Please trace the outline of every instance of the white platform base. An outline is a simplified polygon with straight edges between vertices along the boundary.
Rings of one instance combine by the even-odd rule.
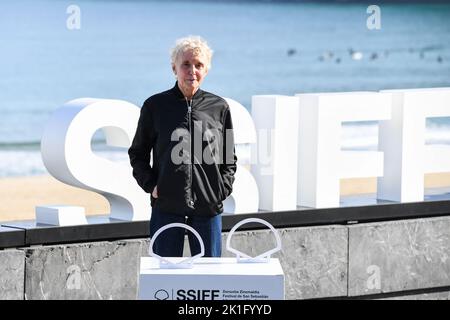
[[[159,259],[152,257],[141,257],[138,299],[143,300],[244,300],[284,300],[284,274],[278,258],[271,258],[268,263],[238,263],[235,258],[226,257],[220,258],[200,258],[195,261],[193,267],[189,269],[159,269]],[[170,258],[175,263],[186,258]]]
[[[48,205],[46,206],[36,206],[35,209],[36,219],[36,223],[41,224],[45,224],[59,226],[80,225],[87,224],[87,220],[85,214],[85,207],[62,205]]]

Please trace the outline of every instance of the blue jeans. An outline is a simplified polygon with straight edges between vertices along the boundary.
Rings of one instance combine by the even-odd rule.
[[[153,207],[150,222],[150,237],[151,239],[158,229],[170,223],[184,223],[195,229],[200,235],[204,243],[205,251],[205,257],[220,257],[222,245],[221,240],[222,219],[220,214],[213,217],[195,215],[193,209],[187,209],[184,215],[176,214],[168,212],[164,212],[157,208]],[[192,256],[200,253],[200,243],[196,236],[191,232],[183,228],[175,227],[163,231],[157,238],[153,246],[153,251],[157,254],[163,257],[182,257],[184,244],[185,234],[187,231],[191,254]]]

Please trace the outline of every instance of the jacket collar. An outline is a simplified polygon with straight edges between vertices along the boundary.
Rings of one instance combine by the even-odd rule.
[[[178,82],[176,81],[174,86],[171,90],[175,95],[176,96],[179,98],[185,99],[185,97],[181,90],[180,90],[178,86]],[[198,89],[192,98],[192,99],[196,99],[202,96],[203,94],[203,90],[202,92],[201,88],[198,88]]]

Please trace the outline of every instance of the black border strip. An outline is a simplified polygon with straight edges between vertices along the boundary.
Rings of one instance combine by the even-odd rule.
[[[443,201],[430,201],[411,203],[394,203],[334,208],[316,209],[302,209],[290,211],[270,212],[264,212],[245,214],[223,215],[222,230],[226,233],[238,222],[246,218],[260,218],[266,220],[276,228],[308,227],[325,225],[375,222],[446,216],[450,216],[450,200]],[[109,241],[122,239],[141,238],[149,237],[149,221],[112,221],[106,216],[88,216],[89,225],[68,226],[64,227],[36,225],[35,220],[25,221],[7,222],[0,224],[6,227],[20,229],[25,232],[25,241],[16,244],[22,246],[81,242],[100,241]],[[239,230],[249,230],[266,229],[264,225],[256,223],[250,223],[242,226]],[[4,240],[9,244],[14,240]],[[5,247],[1,240],[0,248]]]
[[[34,220],[4,223],[3,225],[7,227],[20,229],[24,234],[24,246],[37,245],[48,245],[87,242],[100,241],[107,241],[123,239],[142,238],[149,237],[149,221],[110,221],[108,216],[101,217],[96,216],[93,223],[88,216],[88,225],[63,226],[37,225]]]
[[[26,239],[26,231],[22,229],[13,228],[0,226],[0,249],[6,248],[19,247],[24,246],[26,242],[25,237]]]
[[[53,227],[49,226],[49,227],[30,229],[26,229],[26,245],[71,243],[80,242],[105,241],[121,239],[140,238],[149,237],[149,221],[140,221],[138,222],[117,222],[77,226]]]
[[[438,201],[408,203],[382,204],[363,206],[317,209],[305,209],[293,211],[272,212],[251,214],[223,215],[223,231],[228,231],[238,222],[246,218],[257,217],[265,220],[272,224],[275,228],[282,228],[301,227],[340,224],[362,223],[388,221],[408,219],[437,217],[440,216],[450,216],[450,200]],[[266,228],[265,226],[254,223],[250,223],[243,226],[239,230],[252,230]]]

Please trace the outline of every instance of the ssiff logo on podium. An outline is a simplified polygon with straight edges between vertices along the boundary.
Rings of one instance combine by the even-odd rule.
[[[164,289],[160,289],[155,292],[154,296],[154,300],[226,300],[249,299],[247,300],[256,299],[258,300],[263,299],[269,299],[270,292],[262,292],[259,290],[222,290],[214,289],[216,290],[206,289],[180,289],[176,290],[172,289],[170,293]]]
[[[154,267],[154,257],[141,258],[141,268],[139,286],[139,299],[148,300],[284,300],[284,275],[278,259],[272,258],[266,263],[238,263],[235,258],[200,258],[191,269],[162,269]]]

